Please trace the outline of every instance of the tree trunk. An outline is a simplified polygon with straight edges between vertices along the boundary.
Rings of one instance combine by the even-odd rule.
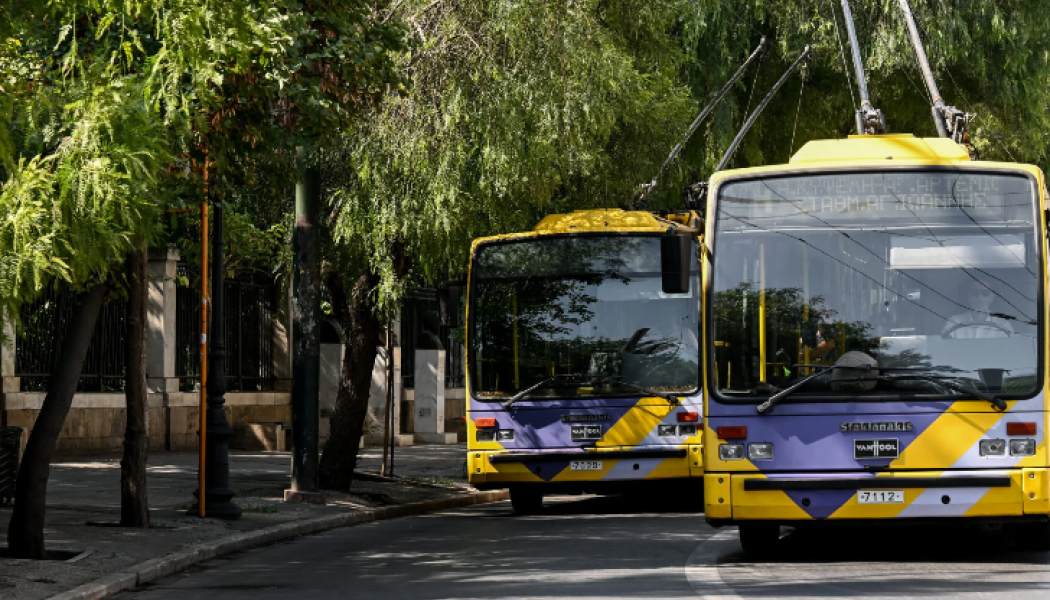
[[[350,315],[344,341],[345,354],[342,365],[340,385],[330,423],[330,435],[324,447],[320,463],[320,482],[323,489],[348,491],[351,484],[367,412],[370,385],[382,328],[369,298],[379,279],[373,274],[359,276],[348,299],[339,277],[330,275],[327,286],[332,298],[332,305],[336,315]]]
[[[33,427],[17,477],[15,503],[8,530],[8,544],[11,557],[38,559],[46,558],[43,535],[47,486],[50,463],[62,428],[72,403],[97,319],[108,288],[105,284],[97,284],[89,290],[78,294],[68,329],[65,334],[60,353],[49,379],[48,388],[42,407]]]
[[[148,285],[147,276],[148,250],[145,243],[128,252],[126,270],[129,289],[126,314],[125,363],[126,410],[127,416],[121,464],[121,526],[128,527],[148,528],[150,523],[146,475],[148,452],[148,404],[146,372],[146,329]]]

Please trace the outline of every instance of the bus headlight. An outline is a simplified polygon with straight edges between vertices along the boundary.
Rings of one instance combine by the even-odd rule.
[[[768,460],[773,459],[773,443],[752,443],[748,445],[748,457],[752,460]]]
[[[662,437],[672,437],[676,435],[676,426],[674,425],[662,424],[658,426],[658,435]]]
[[[678,434],[681,436],[691,436],[696,435],[697,431],[697,424],[684,424],[678,426]]]
[[[477,429],[476,434],[476,440],[479,442],[490,442],[495,441],[496,433],[496,429]]]
[[[990,440],[981,440],[980,445],[980,456],[1005,456],[1006,446],[1005,440],[999,439],[992,439]]]
[[[1013,456],[1031,456],[1035,454],[1036,444],[1035,439],[1015,439],[1010,441],[1010,454]]]
[[[719,458],[722,460],[740,460],[744,459],[744,444],[723,444],[719,446]]]
[[[514,441],[514,430],[510,429],[502,429],[498,430],[497,437],[498,441]]]

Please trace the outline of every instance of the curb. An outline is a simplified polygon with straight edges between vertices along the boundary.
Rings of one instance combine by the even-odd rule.
[[[507,500],[510,494],[506,489],[466,495],[321,517],[286,523],[249,532],[240,533],[203,543],[157,558],[149,560],[50,597],[48,600],[98,600],[174,574],[206,560],[260,546],[331,529],[458,508]]]

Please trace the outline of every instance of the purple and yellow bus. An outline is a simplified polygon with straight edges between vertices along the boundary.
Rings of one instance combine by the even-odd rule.
[[[1046,196],[1043,173],[1032,165],[971,161],[965,148],[949,139],[918,139],[908,135],[877,135],[808,143],[787,164],[719,172],[712,178],[707,207],[703,278],[705,512],[710,524],[738,526],[743,547],[751,553],[775,548],[782,527],[842,521],[953,519],[1006,524],[1029,548],[1050,549],[1050,479],[1047,446],[1047,283]]]
[[[699,321],[699,220],[695,212],[655,213],[614,209],[585,211],[547,217],[531,232],[479,239],[473,243],[467,302],[468,446],[467,464],[470,483],[481,489],[509,488],[515,511],[530,513],[541,508],[544,494],[617,492],[674,481],[702,483]]]

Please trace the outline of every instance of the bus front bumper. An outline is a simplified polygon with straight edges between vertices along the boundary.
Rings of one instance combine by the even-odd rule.
[[[678,447],[640,447],[603,449],[599,451],[578,452],[520,451],[516,452],[471,450],[467,454],[468,481],[480,489],[504,488],[520,484],[548,485],[552,488],[570,489],[575,484],[603,484],[591,487],[596,490],[604,486],[615,488],[621,483],[655,480],[702,478],[701,444]]]
[[[877,474],[781,473],[771,476],[755,473],[705,473],[705,514],[708,521],[717,524],[730,524],[735,521],[773,521],[782,523],[827,520],[858,520],[963,517],[1018,517],[1050,514],[1050,471],[1044,467],[989,471],[920,471]]]

